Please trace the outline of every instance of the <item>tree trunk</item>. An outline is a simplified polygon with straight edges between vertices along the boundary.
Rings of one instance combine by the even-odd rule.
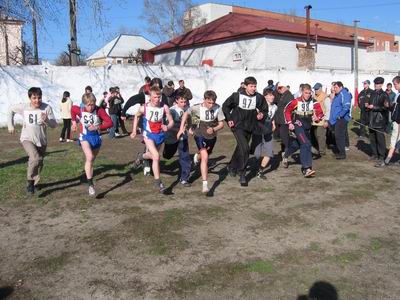
[[[77,11],[76,0],[69,0],[70,8],[70,34],[71,40],[70,51],[71,65],[73,66],[77,66],[78,64],[78,60],[77,49],[78,51],[77,42],[77,38],[76,19]]]

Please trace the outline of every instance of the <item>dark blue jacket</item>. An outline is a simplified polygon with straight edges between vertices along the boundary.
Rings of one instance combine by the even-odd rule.
[[[332,102],[329,120],[330,125],[335,125],[338,118],[343,119],[347,120],[348,122],[351,118],[350,111],[351,113],[351,101],[352,97],[350,93],[344,88],[337,94],[336,94]]]

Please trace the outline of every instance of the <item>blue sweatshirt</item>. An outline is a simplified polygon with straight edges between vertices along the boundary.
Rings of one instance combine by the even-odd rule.
[[[338,118],[344,119],[348,122],[351,118],[350,112],[351,110],[351,101],[352,97],[350,93],[344,88],[337,94],[336,94],[332,102],[330,114],[329,122],[331,125],[335,125]]]

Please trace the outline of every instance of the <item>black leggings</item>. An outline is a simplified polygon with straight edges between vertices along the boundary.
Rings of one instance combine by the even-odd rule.
[[[65,139],[65,135],[66,133],[66,138],[69,139],[71,138],[70,133],[71,135],[71,119],[63,119],[63,127],[62,129],[60,138]]]

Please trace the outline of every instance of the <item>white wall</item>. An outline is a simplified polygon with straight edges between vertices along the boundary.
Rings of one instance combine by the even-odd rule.
[[[71,93],[71,98],[75,103],[79,103],[85,86],[91,85],[96,96],[100,97],[103,91],[112,86],[118,85],[125,100],[137,93],[143,82],[145,76],[162,78],[166,82],[173,79],[177,87],[179,79],[184,79],[186,86],[192,90],[195,102],[201,101],[204,91],[211,88],[216,91],[218,97],[217,102],[221,104],[232,92],[236,91],[242,81],[248,76],[254,76],[258,81],[259,91],[266,86],[269,79],[276,81],[282,81],[291,86],[292,93],[296,91],[300,83],[309,83],[313,85],[317,82],[323,83],[324,87],[329,87],[332,81],[341,80],[353,92],[354,77],[350,72],[310,71],[292,71],[252,70],[220,68],[171,66],[166,65],[130,66],[113,65],[110,70],[102,67],[94,68],[85,66],[81,67],[67,67],[41,66],[17,67],[0,67],[0,89],[2,93],[0,100],[0,126],[6,125],[7,112],[10,105],[28,101],[27,90],[33,86],[41,87],[43,91],[43,101],[51,104],[57,117],[59,116],[59,104],[63,92],[67,90]],[[360,73],[359,78],[359,88],[363,88],[361,82],[366,79],[373,80],[375,75]],[[383,75],[387,82],[392,79],[394,75]]]
[[[228,42],[189,49],[169,52],[155,55],[155,64],[161,63],[173,65],[196,66],[201,65],[201,61],[207,59],[212,59],[215,66],[219,67],[240,68],[248,67],[254,69],[278,69],[297,70],[298,58],[298,50],[296,45],[306,43],[303,39],[268,36],[244,40]],[[353,67],[352,55],[353,51],[351,45],[341,45],[319,41],[315,56],[316,60],[315,65],[315,69],[328,70],[336,70],[351,71]],[[366,49],[359,47],[359,70],[371,71],[380,70],[376,66],[381,66],[382,70],[395,70],[397,65],[400,65],[400,58],[398,53],[375,52],[367,53]],[[242,61],[233,61],[234,53],[242,53]]]
[[[189,14],[193,19],[194,17],[193,24],[192,29],[193,29],[213,21],[227,14],[231,13],[233,9],[232,6],[213,3],[206,3],[199,5],[195,6],[190,9],[190,15],[189,11],[185,12],[185,18],[189,18]]]
[[[215,66],[239,68],[246,66],[249,68],[260,69],[264,69],[267,67],[265,59],[266,55],[266,39],[263,37],[237,41],[199,47],[191,49],[183,50],[155,55],[155,63],[159,65],[159,63],[172,65],[195,66],[201,65],[202,60],[212,59]],[[241,60],[234,61],[234,53],[240,53],[242,58]]]

